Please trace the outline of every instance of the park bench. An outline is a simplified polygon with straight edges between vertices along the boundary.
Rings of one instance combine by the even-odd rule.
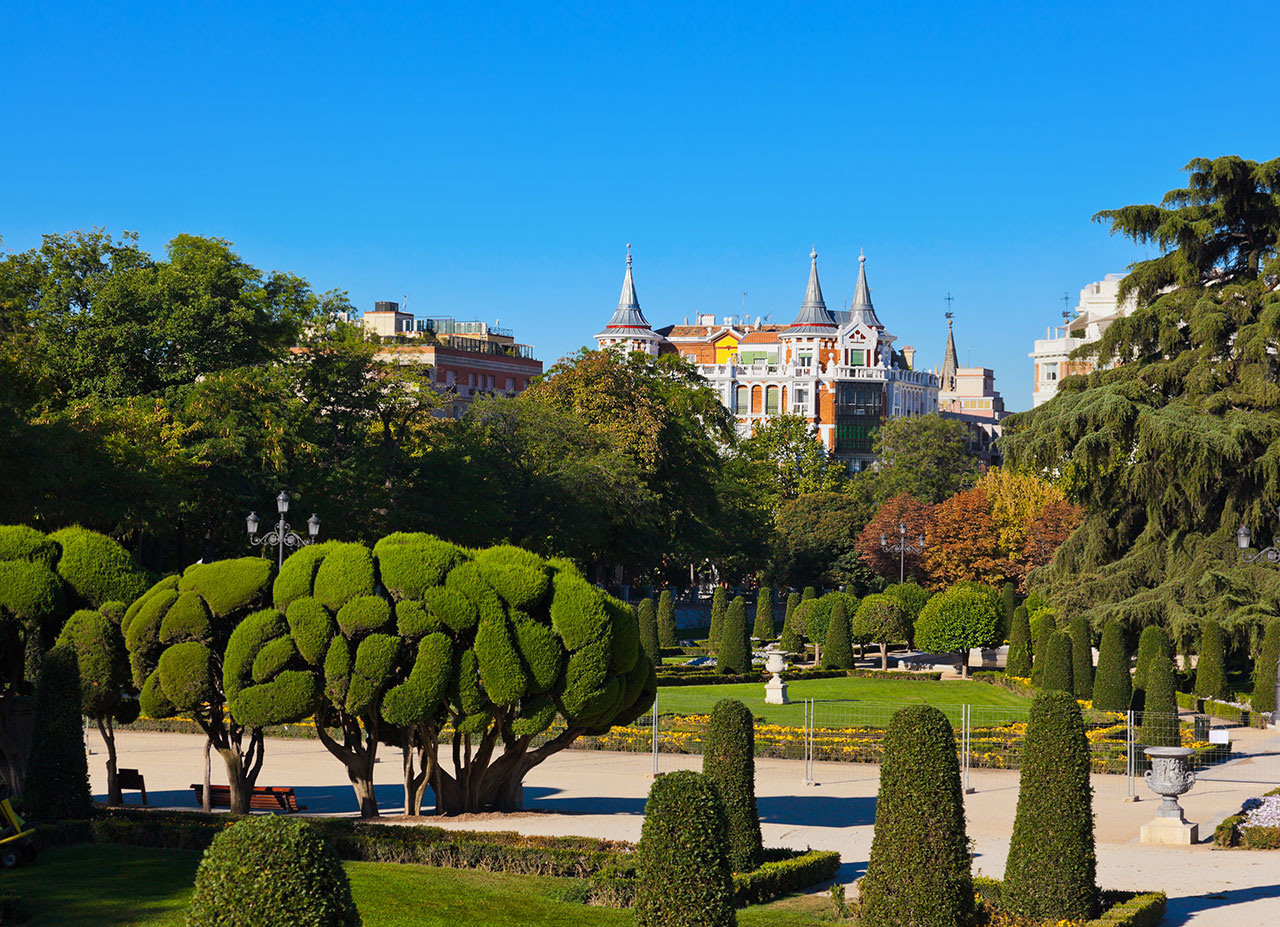
[[[298,805],[293,787],[255,787],[252,791],[250,799],[250,810],[291,813],[306,810],[306,806]],[[225,785],[210,785],[210,808],[230,808],[230,787]],[[203,788],[201,784],[192,784],[197,800],[203,804]]]
[[[144,778],[138,769],[118,769],[116,778],[118,787],[122,792],[126,790],[135,790],[141,792],[141,802],[144,806],[148,805],[148,798]]]

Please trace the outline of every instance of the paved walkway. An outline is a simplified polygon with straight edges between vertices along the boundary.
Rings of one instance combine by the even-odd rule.
[[[1189,848],[1147,847],[1136,842],[1140,826],[1154,816],[1156,801],[1139,781],[1140,802],[1126,802],[1124,776],[1094,776],[1099,882],[1107,888],[1164,890],[1171,898],[1167,925],[1242,927],[1280,923],[1280,852],[1217,850],[1208,842]],[[651,756],[569,749],[551,758],[525,777],[525,813],[430,820],[445,827],[555,835],[576,834],[630,840],[639,839],[645,798],[651,785]],[[757,764],[758,804],[766,845],[839,850],[844,862],[839,878],[850,883],[864,872],[872,840],[879,767],[864,764],[816,763],[816,785],[804,785],[801,761],[761,759]],[[293,786],[310,813],[355,815],[356,805],[340,764],[315,740],[269,740],[260,785]],[[123,733],[119,735],[120,766],[141,768],[154,806],[192,808],[196,803],[189,784],[202,778],[201,738],[190,735]],[[1199,822],[1202,841],[1210,841],[1215,824],[1238,809],[1242,801],[1275,785],[1230,780],[1274,775],[1280,760],[1280,737],[1274,732],[1236,731],[1237,745],[1250,753],[1219,773],[1225,781],[1201,781],[1182,801],[1189,820]],[[999,878],[1003,873],[1017,800],[1018,773],[976,769],[970,776],[975,792],[965,797],[968,831],[975,844],[975,871]],[[385,814],[403,813],[399,753],[385,749],[375,779],[379,802]],[[660,771],[701,767],[700,756],[661,755]],[[105,799],[105,772],[100,752],[89,758],[95,795]],[[225,781],[217,754],[213,756],[213,781]]]

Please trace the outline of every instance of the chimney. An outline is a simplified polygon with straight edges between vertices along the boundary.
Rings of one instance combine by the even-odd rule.
[[[914,363],[915,351],[914,347],[910,345],[907,345],[902,348],[901,353],[906,362],[909,369],[914,370]]]

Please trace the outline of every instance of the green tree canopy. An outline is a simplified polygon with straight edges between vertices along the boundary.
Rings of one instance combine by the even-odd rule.
[[[978,476],[977,459],[968,452],[965,424],[933,412],[929,415],[891,418],[880,427],[874,444],[879,463],[872,479],[876,499],[882,501],[905,494],[923,502],[936,504],[974,483]]]

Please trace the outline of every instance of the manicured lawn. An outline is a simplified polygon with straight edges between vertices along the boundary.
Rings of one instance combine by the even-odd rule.
[[[658,693],[658,714],[705,714],[722,698],[733,698],[744,702],[755,716],[774,724],[802,726],[804,714],[802,699],[855,701],[815,705],[816,724],[825,727],[886,725],[894,709],[903,705],[926,703],[943,709],[955,724],[959,721],[961,705],[973,705],[974,721],[990,719],[1002,714],[1020,718],[1030,704],[1029,700],[996,686],[974,681],[903,681],[879,678],[846,677],[825,679],[790,681],[788,693],[794,704],[782,706],[764,704],[764,684],[659,687]]]
[[[125,927],[181,927],[200,854],[109,845],[81,845],[46,851],[31,866],[0,874],[0,886],[20,893],[30,927]],[[466,924],[470,927],[502,927],[531,924],[565,927],[634,924],[631,911],[591,907],[570,900],[579,894],[582,883],[569,879],[510,875],[409,865],[348,862],[345,866],[366,927],[399,927]],[[824,898],[801,896],[739,911],[739,923],[747,927],[819,927]]]

